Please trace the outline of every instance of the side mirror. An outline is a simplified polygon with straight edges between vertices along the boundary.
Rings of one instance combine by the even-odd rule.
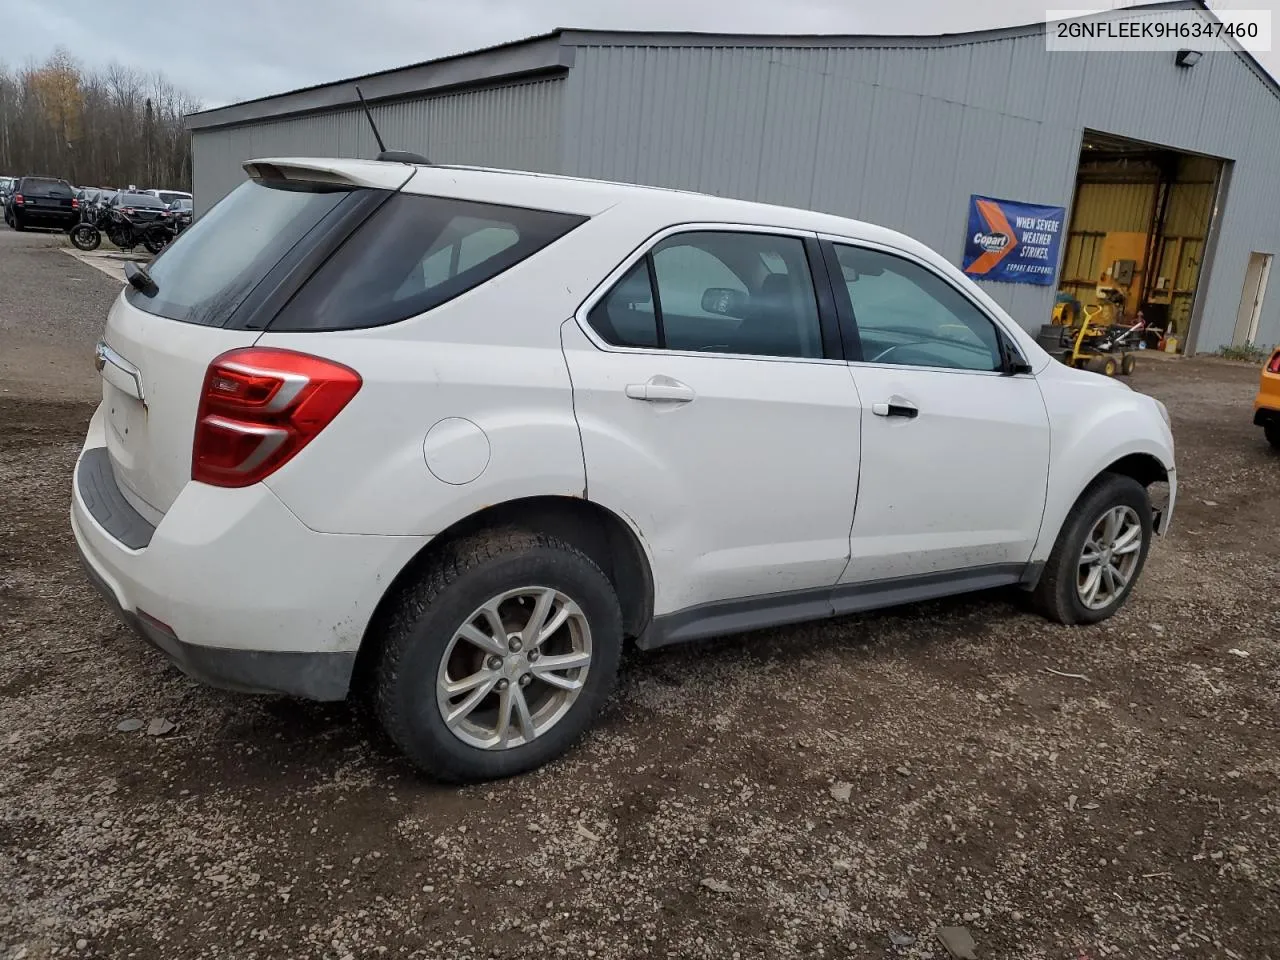
[[[743,292],[730,288],[709,288],[704,293],[701,300],[701,309],[705,312],[739,319],[745,312],[747,297]]]

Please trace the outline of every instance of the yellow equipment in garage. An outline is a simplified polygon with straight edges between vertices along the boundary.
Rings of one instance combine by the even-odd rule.
[[[1084,307],[1084,316],[1073,338],[1070,357],[1066,360],[1070,365],[1115,377],[1117,373],[1128,376],[1136,369],[1136,357],[1122,347],[1128,335],[1141,330],[1130,328],[1119,334],[1113,333],[1114,325],[1108,321],[1110,312],[1105,305],[1095,304]]]
[[[1072,298],[1062,298],[1054,306],[1053,323],[1042,329],[1040,344],[1066,364],[1110,376],[1131,374],[1136,367],[1136,357],[1125,348],[1140,343],[1146,324],[1140,314],[1137,323],[1128,328],[1118,327],[1116,321],[1123,311],[1124,294],[1114,287],[1098,286],[1096,294],[1099,302],[1082,306]],[[1075,321],[1078,309],[1082,314],[1076,326]]]

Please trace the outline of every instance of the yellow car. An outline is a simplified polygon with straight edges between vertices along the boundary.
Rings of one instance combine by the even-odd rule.
[[[1261,372],[1259,388],[1254,402],[1254,424],[1264,428],[1266,438],[1273,448],[1280,449],[1280,347],[1277,347]]]

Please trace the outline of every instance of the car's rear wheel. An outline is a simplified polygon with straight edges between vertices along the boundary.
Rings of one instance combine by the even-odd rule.
[[[11,226],[17,231],[23,231],[26,229],[25,225],[19,217],[15,214],[12,219]]]
[[[596,563],[575,548],[550,536],[514,529],[477,534],[447,548],[397,600],[389,622],[377,671],[374,699],[379,719],[394,743],[423,771],[447,781],[477,781],[509,776],[538,767],[565,752],[587,728],[612,690],[622,647],[621,614],[612,585]]]
[[[1274,448],[1280,450],[1280,423],[1272,422],[1264,425],[1264,433],[1269,444]]]
[[[1083,624],[1099,622],[1113,615],[1124,603],[1143,570],[1153,532],[1152,512],[1146,488],[1130,477],[1107,473],[1093,484],[1077,502],[1064,523],[1032,597],[1037,608],[1047,617],[1063,624]]]

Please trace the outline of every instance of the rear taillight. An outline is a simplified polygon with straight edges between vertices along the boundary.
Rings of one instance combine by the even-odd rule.
[[[1280,373],[1280,350],[1279,350],[1273,354],[1266,368],[1269,373]]]
[[[78,199],[73,198],[71,204],[71,208],[74,210],[78,210],[80,205]]]
[[[280,349],[250,347],[230,351],[213,360],[206,373],[198,411],[192,459],[192,479],[220,487],[244,487],[260,481],[286,463],[329,424],[361,388],[361,376],[346,366],[310,355]]]
[[[20,206],[24,204],[24,198],[22,194],[14,194],[14,204]]]

